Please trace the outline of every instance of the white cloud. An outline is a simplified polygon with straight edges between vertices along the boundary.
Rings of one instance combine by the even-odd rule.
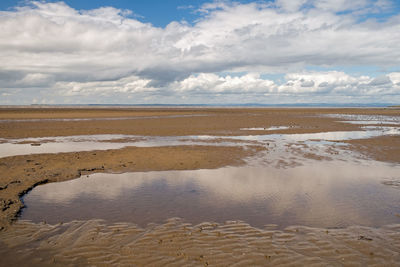
[[[279,87],[279,92],[306,93],[328,93],[334,91],[343,91],[348,90],[355,89],[358,84],[365,82],[365,79],[370,80],[369,77],[360,77],[356,78],[346,74],[343,72],[332,71],[330,72],[317,72],[299,73],[295,73],[287,74],[284,78],[288,81]]]
[[[399,77],[392,73],[381,77],[354,77],[342,72],[338,66],[378,66],[387,67],[400,66],[400,15],[393,16],[385,21],[368,20],[361,23],[352,12],[366,12],[372,8],[387,8],[390,4],[385,0],[375,2],[367,0],[343,1],[324,0],[320,1],[302,0],[291,1],[277,0],[274,4],[214,2],[202,6],[202,17],[193,25],[173,21],[164,28],[158,28],[126,16],[129,11],[107,7],[84,11],[79,11],[61,2],[55,3],[33,2],[27,6],[18,8],[14,11],[0,11],[0,88],[4,90],[12,88],[25,88],[24,93],[33,95],[38,86],[43,91],[51,91],[54,97],[98,94],[109,97],[115,94],[155,93],[166,96],[181,92],[190,97],[190,93],[203,94],[223,93],[238,94],[282,93],[287,94],[315,93],[368,94],[372,92],[389,93],[398,92]],[[287,73],[286,82],[282,84],[263,79],[253,73]],[[311,65],[339,70],[335,72],[305,73],[304,68]],[[239,76],[217,76],[222,72],[239,72],[250,73]],[[337,11],[352,11],[338,15]]]
[[[398,86],[400,86],[400,72],[396,72],[392,73],[389,73],[388,76],[392,82],[394,84]]]
[[[157,89],[148,86],[150,80],[142,79],[138,77],[134,76],[130,76],[114,81],[106,81],[84,82],[59,82],[54,86],[61,89],[64,96],[83,95],[87,96],[94,95],[99,95],[108,96],[115,93],[131,93],[151,92]]]
[[[327,72],[314,72],[290,73],[285,76],[285,81],[280,84],[271,80],[263,79],[257,74],[248,74],[240,76],[219,76],[215,74],[210,74],[202,73],[198,75],[193,75],[179,82],[176,82],[170,86],[169,90],[184,93],[216,93],[242,94],[244,93],[257,95],[261,93],[266,95],[270,94],[289,93],[294,95],[305,94],[312,94],[316,93],[320,94],[355,95],[372,95],[378,91],[383,94],[392,94],[400,89],[396,84],[400,79],[400,73],[392,73],[375,78],[367,76],[351,76],[343,72],[333,71]]]
[[[18,82],[18,86],[23,87],[27,87],[25,86],[32,87],[45,86],[50,82],[49,79],[51,79],[51,76],[47,74],[37,73],[28,73],[25,77],[21,79],[19,84]]]
[[[343,72],[333,71],[328,72],[318,72],[296,73],[288,74],[285,76],[286,82],[278,87],[279,92],[300,94],[308,94],[313,93],[331,95],[364,96],[370,96],[372,97],[377,94],[380,96],[385,95],[400,94],[400,87],[396,83],[396,77],[398,77],[399,73],[392,73],[375,78],[367,76],[351,76]]]
[[[298,11],[302,6],[308,2],[307,0],[276,0],[276,5],[286,11],[293,12]]]
[[[229,75],[223,77],[213,74],[202,73],[198,75],[193,75],[179,82],[175,82],[175,83],[171,85],[171,90],[175,90],[181,92],[186,92],[195,91],[203,93],[203,92],[218,93],[247,93],[251,94],[258,93],[267,93],[273,91],[275,87],[275,85],[273,81],[261,79],[258,74],[248,74],[246,75],[233,77]]]
[[[346,0],[319,0],[317,1],[313,1],[316,8],[337,12],[349,10],[358,10],[363,8],[369,5],[373,1],[369,0],[354,0],[350,1]]]

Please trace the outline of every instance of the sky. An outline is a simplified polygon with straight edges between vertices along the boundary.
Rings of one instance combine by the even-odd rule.
[[[215,1],[152,0],[144,1],[112,0],[84,1],[73,0],[59,1],[25,1],[0,0],[0,105],[29,104],[246,104],[353,103],[400,103],[400,1],[392,0],[323,0]]]

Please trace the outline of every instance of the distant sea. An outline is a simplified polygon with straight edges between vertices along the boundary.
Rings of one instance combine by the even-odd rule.
[[[400,107],[400,103],[296,103],[274,104],[246,103],[244,104],[53,104],[49,105],[43,104],[19,105],[0,105],[0,108],[61,108],[66,107],[83,108],[87,107],[100,108],[112,107],[131,108],[139,107],[150,108],[154,107],[177,108],[181,107],[184,108],[192,107],[193,108],[214,108],[219,107],[224,108],[247,107],[251,108],[264,107],[280,107],[295,108],[299,107],[318,108],[349,108],[353,107],[366,108],[377,107],[375,108],[390,107]]]

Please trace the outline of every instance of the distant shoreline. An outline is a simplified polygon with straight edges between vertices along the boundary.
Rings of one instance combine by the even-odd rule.
[[[391,103],[372,103],[362,104],[354,103],[344,104],[336,103],[332,104],[324,103],[315,103],[287,104],[263,104],[250,103],[246,104],[41,104],[19,105],[0,105],[0,109],[7,108],[400,108],[400,105],[395,104]]]

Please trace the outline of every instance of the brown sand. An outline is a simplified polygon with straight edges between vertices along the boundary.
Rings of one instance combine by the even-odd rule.
[[[141,109],[119,108],[76,108],[71,108],[0,108],[0,118],[3,119],[13,120],[24,119],[57,119],[80,118],[110,118],[133,117],[164,116],[179,115],[186,115],[193,114],[195,112],[178,109]]]
[[[383,161],[395,163],[400,163],[400,136],[381,136],[377,137],[368,139],[352,140],[346,142],[352,145],[351,146],[350,149],[360,152],[368,157],[379,161]]]
[[[9,224],[22,206],[19,197],[37,184],[72,179],[86,173],[213,168],[244,163],[243,158],[254,155],[261,149],[255,146],[249,151],[239,147],[183,146],[179,147],[127,148],[116,150],[18,156],[0,159],[0,227],[5,227],[0,233],[0,266],[89,265],[103,266],[116,265],[242,265],[361,265],[394,266],[400,262],[400,226],[395,226],[377,229],[360,227],[332,230],[292,227],[284,231],[255,229],[244,223],[186,225],[179,221],[171,220],[165,224],[142,229],[132,224],[121,224],[107,225],[99,221],[73,222],[55,226],[20,222]],[[13,138],[79,135],[88,134],[123,134],[163,136],[209,134],[227,136],[231,135],[262,134],[262,132],[242,131],[239,128],[282,126],[294,126],[287,130],[279,130],[272,133],[302,133],[359,130],[361,126],[334,122],[339,119],[317,117],[321,114],[372,114],[400,116],[400,110],[396,109],[62,109],[0,109],[0,119],[65,118],[95,118],[157,116],[162,117],[122,120],[0,122],[0,138]],[[379,160],[399,163],[399,139],[394,135],[364,140],[349,141],[352,149]],[[171,115],[208,115],[187,117],[165,117]]]
[[[360,130],[361,125],[342,123],[336,118],[321,117],[320,114],[346,114],[400,116],[400,109],[394,108],[375,108],[369,109],[343,108],[237,108],[142,108],[58,108],[0,108],[0,119],[19,119],[94,118],[131,117],[137,119],[127,120],[56,121],[4,122],[0,122],[0,138],[18,138],[99,134],[125,134],[151,136],[215,135],[230,136],[252,134],[287,133],[309,133],[335,131],[345,131]],[[379,160],[400,163],[400,157],[398,157],[398,136],[387,136],[383,138],[376,138],[372,146],[367,140],[353,141],[352,149]],[[240,128],[267,128],[273,126],[293,126],[287,130],[264,131],[244,131]],[[187,116],[185,117],[168,117],[172,116]],[[154,118],[147,118],[150,116],[158,116]],[[391,145],[396,149],[389,149]]]
[[[13,138],[61,136],[97,134],[125,134],[155,136],[173,136],[206,134],[215,135],[235,135],[254,134],[254,131],[243,131],[239,128],[261,127],[266,128],[273,126],[292,126],[291,130],[265,131],[265,133],[277,132],[294,133],[307,133],[329,131],[358,130],[361,126],[334,122],[339,119],[318,117],[320,114],[345,113],[400,115],[400,111],[389,109],[376,110],[318,109],[177,109],[165,109],[163,110],[146,110],[145,114],[152,112],[161,118],[122,120],[112,120],[104,121],[100,120],[82,121],[0,122],[0,138]],[[46,110],[49,114],[41,110],[26,110],[14,113],[6,109],[0,109],[0,119],[19,118],[55,118],[59,117],[67,118],[70,110]],[[114,116],[122,113],[111,110],[110,115],[101,110],[71,110],[70,118],[102,118]],[[144,114],[143,110],[128,110],[123,114],[128,117],[140,118]],[[171,113],[183,115],[206,115],[208,116],[168,117]]]

